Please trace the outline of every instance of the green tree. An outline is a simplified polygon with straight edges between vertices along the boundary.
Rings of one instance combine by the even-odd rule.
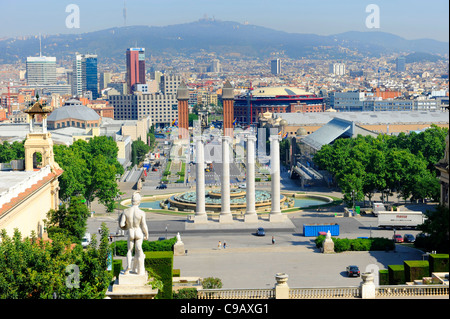
[[[439,205],[433,210],[429,210],[424,214],[428,217],[423,224],[418,226],[417,228],[430,236],[427,238],[429,242],[431,250],[435,250],[442,253],[448,253],[449,251],[449,206]]]
[[[144,160],[145,156],[150,150],[150,146],[147,145],[147,144],[140,140],[137,140],[132,142],[132,159],[133,165],[137,165],[139,163]]]
[[[45,223],[50,237],[57,233],[62,233],[69,237],[73,242],[80,243],[86,231],[87,225],[87,219],[89,215],[88,208],[85,203],[85,200],[81,195],[70,197],[70,201],[68,206],[63,202],[57,210],[50,210],[47,214],[47,219]]]
[[[103,299],[112,276],[106,269],[106,257],[109,250],[101,244],[99,249],[93,245],[84,250],[80,245],[73,246],[69,240],[63,236],[55,236],[51,242],[38,239],[33,233],[31,237],[22,238],[20,232],[16,229],[12,237],[8,236],[5,230],[1,231],[0,252],[0,299],[50,299],[54,298],[69,299]],[[71,281],[71,273],[67,272],[68,268],[77,270],[78,280]],[[102,242],[108,242],[107,231],[102,231]]]

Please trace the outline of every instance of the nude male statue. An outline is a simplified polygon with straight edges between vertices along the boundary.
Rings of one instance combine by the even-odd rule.
[[[129,274],[129,272],[134,270],[139,275],[145,275],[145,269],[144,264],[145,256],[142,247],[143,240],[148,238],[148,230],[145,217],[145,213],[138,207],[141,201],[141,197],[138,191],[133,194],[131,201],[133,206],[124,211],[119,218],[119,227],[124,230],[128,230],[128,241],[127,264],[127,269],[125,270],[125,274]],[[134,247],[135,249],[135,256],[134,263],[132,263],[132,252]]]

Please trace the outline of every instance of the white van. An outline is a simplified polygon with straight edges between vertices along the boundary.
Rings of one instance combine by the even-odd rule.
[[[89,233],[85,233],[84,238],[83,236],[82,241],[81,243],[83,248],[85,248],[90,244],[91,240],[91,234]]]

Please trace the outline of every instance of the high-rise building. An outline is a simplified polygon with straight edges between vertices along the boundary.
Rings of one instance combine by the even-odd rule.
[[[209,68],[209,71],[213,73],[217,73],[221,72],[221,68],[220,61],[217,59],[213,59],[211,62],[211,64]]]
[[[162,75],[160,85],[160,92],[156,93],[148,93],[138,90],[131,94],[109,95],[109,102],[114,108],[114,118],[117,120],[137,120],[149,116],[156,127],[161,127],[169,125],[175,120],[179,118],[178,109],[177,90],[181,83],[181,76],[177,75]],[[136,84],[136,90],[142,85]],[[110,83],[109,86],[112,87],[114,83]]]
[[[281,72],[281,63],[280,59],[276,59],[271,61],[271,73],[274,75],[279,75]]]
[[[396,72],[405,72],[406,70],[406,69],[405,65],[406,61],[405,57],[398,57],[396,60]]]
[[[107,85],[111,82],[112,74],[111,72],[101,72],[100,74],[99,85],[99,89],[102,90],[103,90],[109,86]]]
[[[345,64],[343,63],[333,63],[329,65],[329,72],[330,74],[339,75],[345,75]]]
[[[56,84],[56,57],[51,57],[41,56],[39,57],[27,57],[26,66],[26,77],[28,85],[52,85]]]
[[[92,99],[97,99],[99,95],[98,92],[98,74],[97,59],[97,55],[85,54],[76,54],[76,55],[73,67],[71,87],[72,87],[72,94],[76,96],[83,96],[85,93],[90,92]]]
[[[131,94],[133,93],[135,84],[146,84],[145,75],[145,48],[128,48],[126,54],[126,59],[127,73],[126,78],[128,89],[128,93]]]
[[[97,55],[85,55],[85,75],[86,87],[86,91],[92,93],[92,99],[95,100],[99,97],[98,90],[98,76],[97,59]]]

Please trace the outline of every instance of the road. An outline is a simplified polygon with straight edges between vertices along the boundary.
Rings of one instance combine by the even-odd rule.
[[[173,237],[179,232],[188,255],[174,257],[174,269],[181,269],[181,276],[217,277],[222,280],[224,288],[262,288],[275,285],[275,273],[284,272],[289,275],[289,286],[297,287],[358,286],[361,278],[348,278],[345,273],[346,265],[355,264],[363,271],[368,267],[386,269],[389,264],[403,264],[403,260],[416,260],[422,258],[422,253],[418,250],[397,244],[396,252],[347,252],[336,254],[322,254],[315,247],[312,237],[303,237],[302,223],[322,223],[335,222],[339,223],[341,232],[340,238],[368,237],[370,233],[374,237],[392,237],[393,230],[370,229],[370,225],[375,221],[374,217],[357,217],[338,218],[332,217],[326,212],[305,211],[300,213],[289,214],[289,217],[294,227],[285,229],[266,229],[266,237],[255,236],[256,227],[252,229],[202,230],[186,230],[186,220],[180,217],[148,213],[147,220],[151,241],[163,236]],[[111,231],[117,230],[117,214],[89,218],[88,230],[94,234],[103,221]],[[219,241],[228,243],[226,249],[217,249]],[[408,233],[417,234],[417,231],[396,231],[401,234]],[[271,239],[273,235],[276,243],[272,246]]]
[[[222,280],[224,288],[257,288],[272,287],[275,282],[275,273],[284,272],[289,275],[288,284],[293,287],[358,286],[361,280],[357,278],[348,278],[345,274],[345,267],[351,264],[358,265],[363,272],[368,266],[385,270],[389,264],[403,264],[403,260],[416,260],[422,258],[422,252],[399,244],[395,252],[347,252],[336,254],[322,254],[316,249],[312,237],[303,237],[303,224],[320,223],[338,223],[340,227],[340,238],[375,237],[383,237],[392,238],[393,231],[376,229],[376,217],[334,217],[334,212],[343,212],[343,206],[320,210],[305,210],[287,215],[292,225],[287,228],[274,228],[266,224],[266,237],[255,236],[257,226],[247,229],[232,227],[223,230],[213,229],[200,230],[187,227],[185,217],[152,213],[147,213],[147,220],[150,236],[149,240],[156,240],[160,237],[173,237],[179,232],[188,253],[184,256],[174,256],[174,269],[181,269],[181,276],[217,277]],[[117,232],[117,213],[105,213],[104,207],[95,202],[92,209],[97,212],[95,216],[88,219],[88,232],[95,233],[104,222],[111,232]],[[166,194],[185,191],[190,188],[182,188],[159,190],[154,189],[160,180],[161,171],[150,172],[140,194],[144,195]],[[282,170],[281,175],[282,190],[301,190],[294,180],[290,179],[286,170]],[[308,189],[311,193],[342,197],[342,194],[327,188]],[[130,198],[133,192],[124,185],[120,188],[125,192],[122,198]],[[219,241],[228,243],[226,249],[217,249]],[[411,233],[416,235],[419,231],[410,230],[396,232],[399,234]],[[238,175],[239,168],[232,165],[232,171]],[[273,235],[275,239],[275,244],[270,243]],[[191,176],[195,176],[195,170],[191,169]],[[271,186],[267,185],[258,189],[267,189]],[[163,157],[160,162],[165,162]]]

